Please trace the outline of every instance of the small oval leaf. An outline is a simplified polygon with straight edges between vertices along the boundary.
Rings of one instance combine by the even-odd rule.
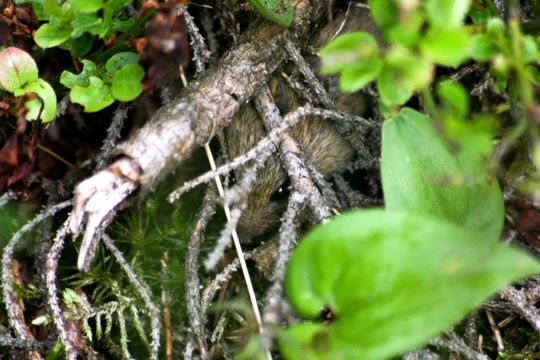
[[[116,99],[124,102],[131,101],[141,94],[143,87],[141,82],[145,75],[143,68],[136,64],[128,64],[114,74],[112,81],[111,90],[112,96]]]
[[[53,88],[46,81],[39,79],[36,81],[28,84],[24,89],[27,92],[31,92],[36,94],[42,99],[34,99],[27,101],[25,105],[29,110],[25,117],[29,120],[37,120],[39,118],[45,123],[52,121],[56,115],[57,101],[56,95]]]
[[[84,112],[96,112],[103,109],[113,103],[114,99],[111,95],[110,86],[103,83],[101,79],[95,76],[91,76],[89,79],[90,85],[86,87],[75,85],[70,93],[70,98],[72,102],[80,104],[84,106]]]
[[[6,90],[12,92],[25,86],[26,83],[32,82],[38,79],[38,69],[36,63],[30,55],[24,51],[15,47],[8,47],[0,52],[0,86]]]
[[[60,45],[69,39],[72,29],[68,27],[57,27],[50,23],[43,24],[35,33],[34,38],[35,42],[42,48],[48,48]]]
[[[131,52],[119,52],[108,59],[105,65],[106,70],[109,74],[114,75],[118,70],[122,69],[125,65],[132,64],[137,64],[139,60],[139,56],[135,53]]]

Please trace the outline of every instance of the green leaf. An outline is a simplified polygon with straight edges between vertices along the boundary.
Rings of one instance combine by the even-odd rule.
[[[28,83],[38,79],[38,68],[33,58],[27,52],[15,47],[9,47],[0,51],[0,86],[9,92],[13,92],[18,89],[23,87]]]
[[[96,14],[76,13],[74,20],[70,23],[73,28],[73,30],[70,35],[75,38],[80,36],[86,32],[95,35],[100,35],[105,32],[104,26],[101,18]]]
[[[468,43],[469,37],[466,28],[461,28],[456,30],[442,31],[430,31],[422,41],[420,45],[422,52],[436,63],[447,66],[456,67],[462,63],[468,54]]]
[[[88,53],[91,49],[96,37],[88,33],[85,33],[80,36],[76,38],[70,38],[69,42],[69,49],[72,58],[76,59],[82,57]]]
[[[60,79],[60,83],[70,89],[77,85],[77,86],[86,87],[90,85],[90,77],[98,74],[98,70],[96,65],[90,60],[84,59],[83,61],[82,59],[83,69],[80,74],[74,74],[66,70],[63,71]]]
[[[125,32],[132,28],[136,22],[136,20],[132,18],[131,18],[124,20],[114,19],[112,25],[112,27],[113,31],[120,32]]]
[[[502,229],[504,213],[504,207],[502,195],[496,179],[485,173],[482,161],[473,157],[471,153],[465,152],[458,156],[451,152],[425,116],[409,108],[404,108],[396,118],[385,121],[383,127],[381,172],[386,208],[390,210],[408,211],[441,219],[484,233],[488,238],[498,239]]]
[[[96,12],[102,8],[103,6],[103,1],[101,0],[70,0],[71,8],[72,10],[76,12],[87,13],[91,13]]]
[[[525,253],[493,241],[482,234],[439,220],[423,216],[373,209],[346,214],[318,227],[302,240],[293,255],[287,269],[285,281],[286,292],[295,311],[302,316],[312,319],[317,319],[326,306],[336,318],[330,324],[306,323],[293,326],[280,337],[279,345],[287,359],[352,359],[375,360],[387,359],[421,345],[459,320],[497,290],[514,280],[540,271],[540,264]]]
[[[385,106],[401,105],[407,102],[414,94],[414,90],[408,87],[403,86],[399,81],[399,74],[391,66],[384,66],[377,79],[377,87],[381,96],[381,100]]]
[[[426,5],[426,9],[427,15],[432,25],[438,29],[453,30],[458,28],[462,25],[470,5],[471,0],[427,0]]]
[[[377,78],[382,68],[382,60],[378,58],[373,58],[373,59],[362,62],[356,65],[352,65],[342,71],[340,78],[340,87],[342,91],[351,92],[357,91],[361,89]]]
[[[64,18],[65,15],[60,4],[56,1],[58,0],[44,0],[43,3],[44,8],[47,13],[55,17],[60,18]]]
[[[43,24],[35,33],[34,38],[35,42],[42,48],[48,48],[60,45],[66,41],[70,38],[71,28],[66,26],[64,27],[58,27],[50,23]]]
[[[392,27],[399,23],[399,16],[400,18],[398,3],[394,0],[369,0],[369,4],[372,16],[384,34],[387,30],[387,29]]]
[[[468,114],[469,110],[469,98],[466,90],[461,84],[447,80],[438,83],[437,88],[437,93],[444,107],[443,112],[450,112],[455,114],[459,117],[464,117]]]
[[[528,63],[535,62],[537,58],[539,55],[539,51],[535,40],[533,36],[528,35],[524,35],[522,42],[523,56],[523,61],[524,63]]]
[[[125,65],[132,64],[137,64],[139,60],[139,56],[135,53],[131,52],[119,52],[108,59],[105,65],[105,69],[110,75],[114,75],[118,70],[122,69]]]
[[[37,317],[31,322],[33,325],[40,326],[48,325],[51,321],[52,320],[49,316],[45,315],[42,315]]]
[[[479,61],[488,61],[493,57],[497,50],[491,41],[490,37],[487,34],[481,33],[472,36],[469,40],[468,50],[469,54],[474,60]]]
[[[290,0],[247,0],[261,15],[267,19],[280,25],[285,27],[289,27],[292,22],[293,18],[293,8],[289,1]]]
[[[402,105],[410,99],[415,91],[426,88],[430,84],[433,71],[433,64],[426,59],[413,54],[402,48],[392,50],[387,56],[385,64],[377,80],[377,84],[383,103],[388,106],[395,105]]]
[[[107,2],[110,6],[113,12],[116,13],[126,6],[132,3],[134,1],[130,0],[107,0]]]
[[[540,72],[535,66],[529,65],[527,67],[526,65],[527,76],[530,82],[537,86],[540,86]]]
[[[353,32],[339,36],[322,48],[320,49],[320,53],[322,61],[322,67],[321,72],[324,74],[330,74],[348,69],[352,65],[356,65],[361,62],[366,61],[370,61],[378,57],[379,51],[378,45],[375,39],[371,34],[364,32]]]
[[[126,102],[134,99],[139,96],[143,89],[143,86],[141,82],[145,75],[143,68],[139,65],[135,64],[128,64],[114,74],[111,87],[111,94],[115,99]]]
[[[87,87],[83,87],[75,84],[70,94],[70,98],[72,102],[80,104],[84,106],[84,112],[96,112],[105,108],[113,103],[114,99],[111,95],[110,86],[103,83],[101,79],[95,76],[90,76],[89,80],[91,84]]]
[[[39,116],[43,123],[46,123],[52,121],[56,115],[57,101],[56,95],[53,88],[46,81],[39,79],[26,85],[24,89],[25,91],[37,94],[42,100],[34,99],[27,101],[25,105],[28,110],[26,117],[29,120],[37,120]]]

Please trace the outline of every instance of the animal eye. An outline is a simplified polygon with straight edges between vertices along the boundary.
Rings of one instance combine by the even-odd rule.
[[[279,201],[287,199],[290,193],[290,190],[291,184],[289,179],[288,179],[280,185],[274,192],[271,196],[271,201]]]

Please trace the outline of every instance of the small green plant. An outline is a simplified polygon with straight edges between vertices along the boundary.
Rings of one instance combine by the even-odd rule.
[[[78,62],[82,62],[82,72],[77,75],[67,70],[62,71],[60,82],[70,90],[71,101],[83,105],[85,112],[96,112],[110,105],[116,100],[124,102],[132,101],[143,92],[142,80],[145,76],[144,69],[138,64],[139,58],[137,54],[127,51],[131,48],[127,40],[141,32],[145,22],[155,13],[151,10],[137,17],[131,17],[125,7],[133,2],[130,0],[70,0],[60,3],[56,0],[27,0],[19,2],[30,2],[39,19],[47,21],[34,34],[34,41],[43,49],[57,47],[70,51],[71,57]],[[98,46],[98,39],[107,44],[107,48]]]
[[[33,0],[31,2],[39,19],[48,21],[37,30],[34,37],[37,44],[43,48],[48,48],[58,46],[71,51],[73,58],[82,57],[89,52],[96,38],[107,40],[114,36],[117,32],[122,33],[127,31],[135,24],[136,20],[128,16],[124,7],[132,2],[131,0],[69,0],[59,4],[56,0]]]
[[[26,52],[15,47],[10,47],[0,51],[0,89],[11,93],[15,96],[22,96],[28,94],[34,94],[34,96],[28,96],[32,99],[25,101],[25,107],[27,108],[26,119],[31,120],[36,120],[39,118],[44,122],[49,122],[55,117],[57,102],[56,95],[52,87],[44,80],[39,78],[37,65],[31,56]]]
[[[96,112],[110,105],[116,100],[127,102],[132,100],[139,96],[143,89],[141,82],[145,74],[143,69],[138,63],[139,58],[137,54],[129,52],[120,52],[109,58],[103,67],[99,67],[93,62],[89,60],[82,60],[83,68],[82,72],[76,75],[66,70],[62,73],[60,81],[63,85],[71,89],[70,97],[71,101],[83,105],[86,112]]]
[[[514,39],[509,39],[506,35],[506,26],[499,18],[489,18],[491,13],[487,7],[483,12],[476,11],[473,18],[478,22],[473,25],[464,26],[463,22],[469,11],[470,0],[459,0],[453,1],[431,0],[410,3],[391,0],[370,0],[370,5],[373,16],[389,46],[382,48],[371,34],[362,32],[346,34],[338,37],[320,51],[323,61],[323,73],[340,73],[340,84],[343,90],[355,92],[375,80],[383,104],[390,107],[406,103],[415,93],[427,90],[433,78],[434,69],[437,65],[456,67],[470,59],[481,61],[493,60],[493,68],[499,77],[501,90],[513,66],[525,65],[524,71],[537,73],[534,67],[526,64],[539,60],[538,40],[529,35],[523,36],[510,22],[510,31]]]

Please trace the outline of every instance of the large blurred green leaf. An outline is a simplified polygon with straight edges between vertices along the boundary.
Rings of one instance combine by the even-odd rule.
[[[440,29],[451,30],[458,28],[462,25],[469,8],[471,0],[427,0],[426,5],[427,15],[432,25]]]
[[[405,108],[394,118],[385,122],[383,128],[382,151],[382,181],[386,207],[389,210],[399,210],[426,215],[449,221],[484,233],[488,238],[498,239],[503,225],[504,207],[502,195],[496,178],[485,173],[484,167],[480,159],[474,158],[470,152],[453,153],[448,148],[429,120],[421,114],[411,109]]]
[[[485,235],[438,219],[421,215],[373,209],[346,214],[318,227],[303,240],[294,253],[287,269],[285,285],[290,302],[298,314],[311,319],[318,318],[325,307],[335,316],[331,324],[307,323],[296,325],[285,331],[280,340],[280,346],[287,359],[349,359],[378,360],[390,358],[420,345],[463,317],[483,300],[503,286],[524,276],[540,271],[540,264],[525,253],[493,241]]]

